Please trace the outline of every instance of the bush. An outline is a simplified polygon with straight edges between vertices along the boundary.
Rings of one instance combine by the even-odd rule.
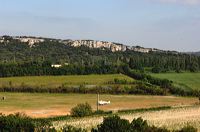
[[[78,104],[76,107],[72,108],[71,113],[72,116],[75,117],[82,117],[92,115],[92,107],[87,103],[83,104]]]
[[[52,128],[49,128],[53,125],[47,120],[37,120],[37,121],[25,115],[25,114],[18,113],[14,115],[12,114],[7,116],[3,115],[0,115],[0,132],[28,132],[41,131],[45,130],[48,131]]]
[[[116,116],[112,116],[105,118],[104,119],[104,120],[102,124],[98,125],[96,130],[94,129],[93,128],[92,132],[127,132],[127,130],[129,130],[130,125],[129,121],[124,119],[120,119],[120,117],[115,115]]]
[[[99,110],[97,111],[96,111],[92,114],[96,115],[100,115],[111,114],[114,112],[111,111],[107,111]]]
[[[141,132],[146,131],[149,126],[148,127],[147,121],[145,121],[141,118],[137,118],[139,119],[135,119],[131,122],[130,126],[131,124],[130,129],[130,131]]]
[[[197,132],[197,129],[192,126],[187,126],[185,127],[184,127],[179,131],[177,132]]]
[[[97,126],[97,129],[92,128],[92,132],[169,132],[168,130],[164,128],[160,128],[153,126],[149,126],[146,120],[141,119],[143,118],[134,119],[130,124],[129,121],[124,119],[120,119],[120,117],[116,115],[113,115],[115,116],[111,116],[106,118],[105,117],[103,123]]]
[[[7,115],[9,116],[1,115],[0,118],[0,131],[2,132],[6,131],[10,132],[14,131],[13,132],[15,131],[17,132],[24,131],[28,131],[33,132],[35,128],[35,126],[31,119],[28,117],[24,115],[20,114],[15,114],[17,115]]]
[[[67,125],[62,128],[62,132],[87,132],[85,129],[79,128],[74,127],[69,125]]]
[[[152,73],[158,73],[162,72],[162,68],[158,66],[156,66],[152,68]]]

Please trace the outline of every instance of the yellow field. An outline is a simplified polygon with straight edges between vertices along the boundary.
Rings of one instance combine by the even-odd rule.
[[[121,118],[129,120],[130,122],[135,118],[137,118],[142,117],[143,119],[148,121],[148,124],[157,126],[158,127],[164,127],[170,130],[178,130],[184,127],[185,126],[190,125],[198,129],[199,132],[200,130],[200,106],[198,105],[196,106],[187,107],[179,108],[174,108],[169,110],[155,111],[145,112],[141,112],[129,114],[121,114],[120,116]],[[103,122],[103,116],[97,117],[87,117],[79,119],[75,119],[67,121],[68,126],[69,125],[78,126],[89,130],[90,129],[97,126],[99,124]],[[66,121],[60,122],[54,122],[54,125],[57,129],[58,128],[62,127],[62,125],[66,124]]]

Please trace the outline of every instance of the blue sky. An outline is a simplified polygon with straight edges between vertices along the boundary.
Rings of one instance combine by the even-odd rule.
[[[90,39],[120,42],[129,45],[138,45],[146,47],[153,47],[163,49],[183,51],[200,51],[200,36],[199,38],[200,30],[200,0],[0,0],[0,35],[27,35],[48,37],[68,39]]]

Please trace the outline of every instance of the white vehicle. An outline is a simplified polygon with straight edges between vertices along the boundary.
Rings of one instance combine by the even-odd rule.
[[[100,105],[107,105],[111,103],[110,101],[102,101],[102,100],[97,103]]]

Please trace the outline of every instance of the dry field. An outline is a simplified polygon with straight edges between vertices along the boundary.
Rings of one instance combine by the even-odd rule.
[[[200,131],[200,106],[189,106],[191,107],[176,108],[168,110],[157,111],[145,112],[136,113],[128,114],[120,114],[121,118],[127,119],[130,121],[131,121],[135,118],[141,117],[146,120],[148,120],[148,122],[150,125],[154,125],[160,127],[165,127],[168,129],[172,130],[176,130],[181,128],[187,125],[191,125],[199,129],[197,130]],[[59,129],[63,124],[67,124],[75,126],[77,126],[88,129],[88,130],[92,128],[93,127],[95,127],[103,121],[103,117],[102,116],[100,117],[90,117],[78,119],[75,119],[67,121],[55,122],[54,125]]]
[[[93,108],[94,109],[96,109],[96,95],[94,94],[57,94],[37,93],[0,93],[0,97],[6,96],[6,100],[0,100],[0,113],[7,114],[19,112],[22,112],[32,117],[49,117],[54,116],[65,115],[69,114],[70,111],[72,107],[76,106],[77,104],[82,103],[88,102]],[[111,104],[106,106],[100,106],[100,109],[105,110],[114,110],[112,111],[123,109],[129,109],[146,108],[164,106],[173,106],[190,105],[194,104],[199,101],[198,100],[197,98],[189,98],[170,96],[145,96],[125,95],[100,95],[100,99],[103,100],[107,100],[111,101]]]

